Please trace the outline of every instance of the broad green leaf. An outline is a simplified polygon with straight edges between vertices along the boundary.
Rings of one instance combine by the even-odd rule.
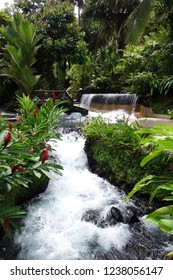
[[[142,167],[151,160],[158,156],[161,152],[162,151],[155,151],[151,153],[145,157],[143,159],[141,162],[141,164],[140,164]]]
[[[169,205],[169,206],[162,207],[156,210],[147,216],[147,220],[149,218],[152,218],[162,216],[169,215],[173,215],[173,205]]]
[[[169,196],[167,197],[166,197],[162,200],[167,201],[173,201],[173,196]]]
[[[126,196],[125,201],[126,201],[131,197],[138,191],[144,187],[148,185],[152,182],[153,182],[153,178],[154,180],[156,176],[152,175],[150,175],[140,180],[134,187],[130,193]]]
[[[162,185],[160,185],[151,193],[149,203],[151,203],[151,202],[157,193],[160,189],[165,189],[171,191],[173,191],[173,184],[166,183]],[[156,179],[157,181],[157,178]]]
[[[169,220],[171,219],[161,219],[159,222],[160,229],[165,232],[172,234],[173,234],[173,219]]]

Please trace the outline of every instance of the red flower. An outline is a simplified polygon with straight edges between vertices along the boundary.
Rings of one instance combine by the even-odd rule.
[[[47,160],[48,156],[48,150],[44,151],[45,152],[41,155],[41,159],[42,163],[46,162],[44,161]]]
[[[6,147],[11,140],[11,132],[8,132],[5,137],[4,140],[4,146]]]
[[[17,169],[18,171],[18,169],[20,165],[15,165],[11,167],[12,172],[15,172]]]
[[[9,221],[10,220],[6,217],[4,220],[3,227],[5,235],[6,234],[8,229]]]
[[[46,148],[46,151],[48,151],[52,148],[51,147],[49,144]]]
[[[41,103],[42,107],[44,107],[45,106],[45,102],[43,100]]]
[[[56,99],[56,95],[54,91],[52,91],[51,96],[52,94],[53,101],[57,100]]]
[[[37,106],[36,107],[34,113],[34,118],[36,118],[36,116],[39,110]]]
[[[169,171],[172,171],[173,169],[173,165],[167,169],[169,169]]]
[[[19,165],[15,165],[11,167],[12,172],[16,172],[14,171],[18,170],[21,172],[24,172],[24,168]]]
[[[19,165],[18,169],[20,172],[24,172],[24,168],[20,166]]]
[[[13,126],[12,122],[9,122],[9,129],[12,130],[12,126]]]

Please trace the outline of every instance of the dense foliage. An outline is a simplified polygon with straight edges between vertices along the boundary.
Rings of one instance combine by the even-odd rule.
[[[149,152],[149,154],[145,156],[141,162],[141,166],[143,167],[154,159],[160,156],[165,159],[169,162],[169,166],[170,176],[166,176],[162,173],[156,176],[150,175],[140,180],[134,187],[132,191],[128,194],[127,198],[129,198],[145,186],[149,187],[156,182],[157,186],[151,194],[150,197],[150,203],[160,190],[167,190],[163,199],[164,201],[173,202],[173,185],[172,181],[173,161],[173,126],[159,125],[153,128],[147,129],[141,129],[135,132],[141,135],[148,134],[148,136],[143,139],[141,143]],[[147,216],[147,220],[153,223],[161,228],[164,232],[168,232],[173,234],[173,205],[169,205],[158,209],[152,213]]]
[[[8,218],[8,220],[15,218],[13,208],[9,205],[14,205],[22,200],[22,196],[26,195],[25,190],[26,188],[28,193],[34,182],[35,178],[41,179],[44,175],[51,179],[54,172],[61,176],[61,166],[57,164],[51,156],[51,141],[57,141],[59,138],[59,134],[52,129],[58,124],[58,116],[64,111],[61,107],[61,102],[55,102],[51,99],[39,108],[37,106],[29,97],[23,96],[18,98],[20,108],[16,116],[16,123],[9,123],[1,118],[0,121],[0,206],[3,210],[0,214],[1,223]],[[16,218],[20,216],[17,214]],[[19,214],[18,208],[17,213]]]
[[[133,196],[137,192],[142,190],[150,196],[149,202],[151,203],[156,196],[159,200],[167,201],[168,205],[160,208],[147,216],[146,220],[158,226],[159,226],[162,231],[172,234],[173,232],[173,205],[168,203],[173,201],[173,186],[172,182],[173,160],[172,146],[173,140],[173,128],[165,125],[159,125],[153,128],[139,129],[133,126],[129,125],[125,122],[119,121],[115,124],[106,124],[104,120],[100,117],[86,121],[82,130],[84,135],[89,143],[87,153],[92,155],[93,158],[99,166],[102,171],[102,175],[104,175],[114,183],[119,183],[125,182],[131,185],[132,189],[127,196],[126,200]]]
[[[38,42],[40,41],[41,37],[36,35],[36,29],[28,20],[24,20],[19,14],[15,14],[13,20],[12,24],[7,26],[6,28],[1,27],[0,32],[1,36],[3,37],[6,43],[5,50],[3,54],[3,58],[1,61],[1,71],[0,75],[7,77],[13,80],[19,87],[20,93],[24,93],[30,96],[32,92],[40,77],[34,73],[34,71],[32,67],[36,61],[35,57],[37,52],[39,48]]]
[[[135,133],[137,128],[131,125],[126,122],[119,121],[114,124],[106,124],[104,120],[99,117],[87,121],[82,128],[83,134],[87,139],[89,146],[90,153],[93,158],[99,165],[101,170],[104,170],[105,175],[110,178],[112,183],[121,183],[125,182],[131,186],[131,188],[143,177],[150,175],[156,175],[163,174],[171,179],[172,175],[169,170],[169,158],[164,157],[160,156],[153,162],[144,167],[140,167],[140,163],[145,155],[147,154],[147,150],[142,148],[140,143],[141,139],[140,135]],[[144,188],[143,192],[151,193],[158,185],[154,183],[150,189]],[[162,197],[163,193],[158,191],[157,197]]]

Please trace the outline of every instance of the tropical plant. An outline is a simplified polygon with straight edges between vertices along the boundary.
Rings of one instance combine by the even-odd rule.
[[[49,88],[54,89],[62,89],[68,87],[68,81],[66,78],[66,74],[72,64],[82,64],[85,62],[86,54],[86,45],[83,39],[83,34],[80,29],[76,18],[74,12],[74,5],[69,5],[69,1],[54,1],[47,1],[39,11],[36,10],[32,17],[34,23],[38,28],[38,34],[41,34],[43,37],[42,41],[42,45],[38,52],[37,57],[37,62],[35,66],[38,73],[42,73],[42,78],[40,84],[41,89],[42,87],[42,79],[46,80]]]
[[[127,19],[132,12],[138,5],[140,1],[136,0],[131,1],[113,0],[108,1],[102,0],[98,1],[86,1],[85,8],[82,15],[83,19],[83,27],[86,33],[86,39],[91,45],[91,41],[93,41],[92,46],[92,50],[96,50],[100,48],[100,46],[107,46],[111,41],[117,53],[123,48],[125,40],[125,32],[124,25]]]
[[[130,15],[126,24],[128,32],[127,33],[127,42],[135,43],[137,40],[139,36],[144,30],[146,27],[148,23],[148,21],[155,6],[155,12],[158,19],[158,21],[163,20],[167,25],[167,22],[169,26],[169,30],[171,41],[173,38],[173,25],[172,21],[173,15],[173,2],[168,0],[142,0],[136,8]]]
[[[165,76],[167,77],[163,77],[160,81],[159,86],[159,88],[162,94],[163,93],[165,95],[169,92],[173,85],[173,76]]]
[[[132,12],[129,16],[126,22],[127,34],[126,41],[129,42],[133,43],[136,42],[137,38],[138,38],[140,33],[143,31],[146,26],[147,25],[150,14],[154,6],[155,2],[155,0],[141,0],[138,5]]]
[[[170,118],[171,119],[173,119],[173,109],[170,110],[169,108],[168,111],[167,111]]]
[[[89,56],[83,64],[73,64],[67,73],[67,76],[70,80],[70,84],[72,88],[78,90],[79,88],[83,88],[83,89],[87,86],[91,84],[92,80],[95,75],[97,71],[97,65],[96,65],[91,61]]]
[[[12,236],[12,229],[14,228],[19,231],[20,231],[20,228],[15,221],[16,220],[18,220],[24,217],[25,215],[25,211],[20,209],[22,208],[19,206],[13,206],[6,204],[0,204],[0,224],[3,230],[4,234],[8,236],[10,239]]]
[[[157,183],[158,185],[150,195],[150,203],[160,190],[164,201],[173,201],[173,189],[172,176],[173,164],[172,166],[173,158],[173,126],[163,125],[160,124],[152,128],[141,129],[135,132],[140,135],[149,135],[143,139],[141,143],[145,149],[148,149],[149,153],[143,159],[140,166],[144,166],[152,160],[157,157],[161,156],[168,164],[168,168],[170,172],[170,176],[164,176],[160,175],[160,176],[149,175],[138,182],[127,196],[126,200],[133,196],[136,192],[147,186],[148,187],[152,186],[153,183]],[[146,219],[150,222],[160,227],[161,230],[168,233],[173,234],[173,205],[169,205],[160,208],[148,215]]]
[[[170,75],[172,66],[170,65],[171,53],[171,45],[169,35],[166,29],[162,26],[158,26],[156,31],[151,32],[143,37],[142,42],[135,45],[127,45],[124,51],[123,56],[119,61],[115,70],[115,74],[117,74],[118,79],[122,86],[122,90],[126,92],[135,92],[138,96],[142,96],[144,103],[149,104],[152,99],[152,96],[156,96],[156,94],[168,94],[171,88],[171,76]]]
[[[6,26],[11,23],[11,17],[10,17],[5,13],[1,11],[0,12],[0,26],[3,26],[1,25]]]
[[[0,33],[2,37],[6,40],[5,52],[3,54],[3,58],[1,61],[1,71],[0,75],[12,79],[19,87],[20,92],[29,95],[31,94],[40,77],[40,76],[34,74],[34,70],[32,67],[36,61],[35,57],[38,50],[40,46],[38,44],[41,38],[41,36],[36,35],[36,29],[29,21],[24,19],[18,14],[14,14],[12,24],[5,27],[0,27]]]
[[[128,120],[122,120],[122,121],[117,119],[117,123],[111,123],[110,119],[105,120],[100,116],[99,116],[95,118],[87,118],[82,127],[81,127],[83,135],[87,138],[92,140],[93,141],[99,141],[104,145],[114,149],[120,147],[125,146],[129,148],[130,149],[139,147],[139,137],[133,133],[137,129],[133,126],[128,124]]]
[[[65,111],[61,106],[62,102],[58,101],[55,102],[51,99],[43,104],[39,109],[34,101],[24,95],[22,97],[18,96],[18,100],[20,108],[16,116],[16,123],[9,123],[1,118],[0,121],[0,194],[0,203],[1,209],[5,209],[0,214],[1,224],[5,223],[5,219],[10,219],[10,216],[13,211],[11,207],[15,203],[16,196],[10,197],[10,194],[22,192],[22,188],[30,188],[35,177],[39,179],[43,176],[53,178],[54,174],[62,175],[61,174],[62,167],[53,160],[51,141],[57,141],[59,138],[59,134],[53,130],[56,125],[58,125],[58,118],[61,113]],[[15,215],[11,218],[18,218]],[[8,203],[8,207],[4,206]],[[11,206],[9,204],[10,201]]]

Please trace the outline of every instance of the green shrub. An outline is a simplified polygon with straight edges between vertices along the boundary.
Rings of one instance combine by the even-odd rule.
[[[23,198],[25,194],[28,195],[27,189],[34,186],[36,181],[41,180],[45,177],[52,178],[54,172],[61,175],[62,166],[58,165],[50,156],[51,148],[50,140],[57,141],[59,138],[59,134],[52,129],[57,125],[59,115],[66,110],[59,108],[63,102],[57,101],[55,102],[51,99],[45,103],[39,108],[37,106],[30,98],[23,95],[23,97],[18,97],[18,100],[20,107],[16,116],[16,123],[7,122],[1,118],[0,121],[0,204],[4,205],[6,203],[13,205],[19,202]],[[7,211],[6,218],[10,218]],[[0,212],[0,219],[3,220],[3,219]]]
[[[154,161],[156,158],[161,157],[167,162],[167,168],[169,173],[167,176],[162,172],[156,175],[149,175],[143,178],[138,182],[136,184],[132,190],[128,195],[126,200],[128,199],[144,187],[150,188],[154,183],[158,186],[151,192],[150,199],[150,203],[154,199],[158,192],[161,192],[164,201],[173,202],[173,185],[172,181],[173,163],[173,126],[163,125],[159,124],[153,128],[143,129],[136,132],[141,135],[148,134],[148,136],[143,139],[141,143],[149,152],[146,156],[142,159],[141,164],[142,167]],[[160,227],[161,230],[168,233],[173,234],[173,205],[169,205],[158,209],[152,213],[147,216],[147,220],[152,223]]]
[[[152,162],[145,167],[141,167],[140,164],[143,158],[148,152],[140,143],[142,138],[140,134],[136,134],[137,128],[131,125],[126,122],[120,121],[114,124],[106,124],[104,120],[100,117],[96,118],[87,120],[82,129],[84,135],[90,143],[90,152],[93,158],[104,172],[105,173],[112,178],[114,178],[114,182],[118,183],[125,182],[132,187],[143,177],[149,175],[152,170],[152,175],[157,175],[162,174],[167,176],[169,175],[168,164],[169,166],[168,159],[161,156],[157,158]],[[153,184],[149,189],[146,187],[141,191],[150,194],[157,186],[157,184]],[[163,193],[158,191],[157,197],[162,197]]]

